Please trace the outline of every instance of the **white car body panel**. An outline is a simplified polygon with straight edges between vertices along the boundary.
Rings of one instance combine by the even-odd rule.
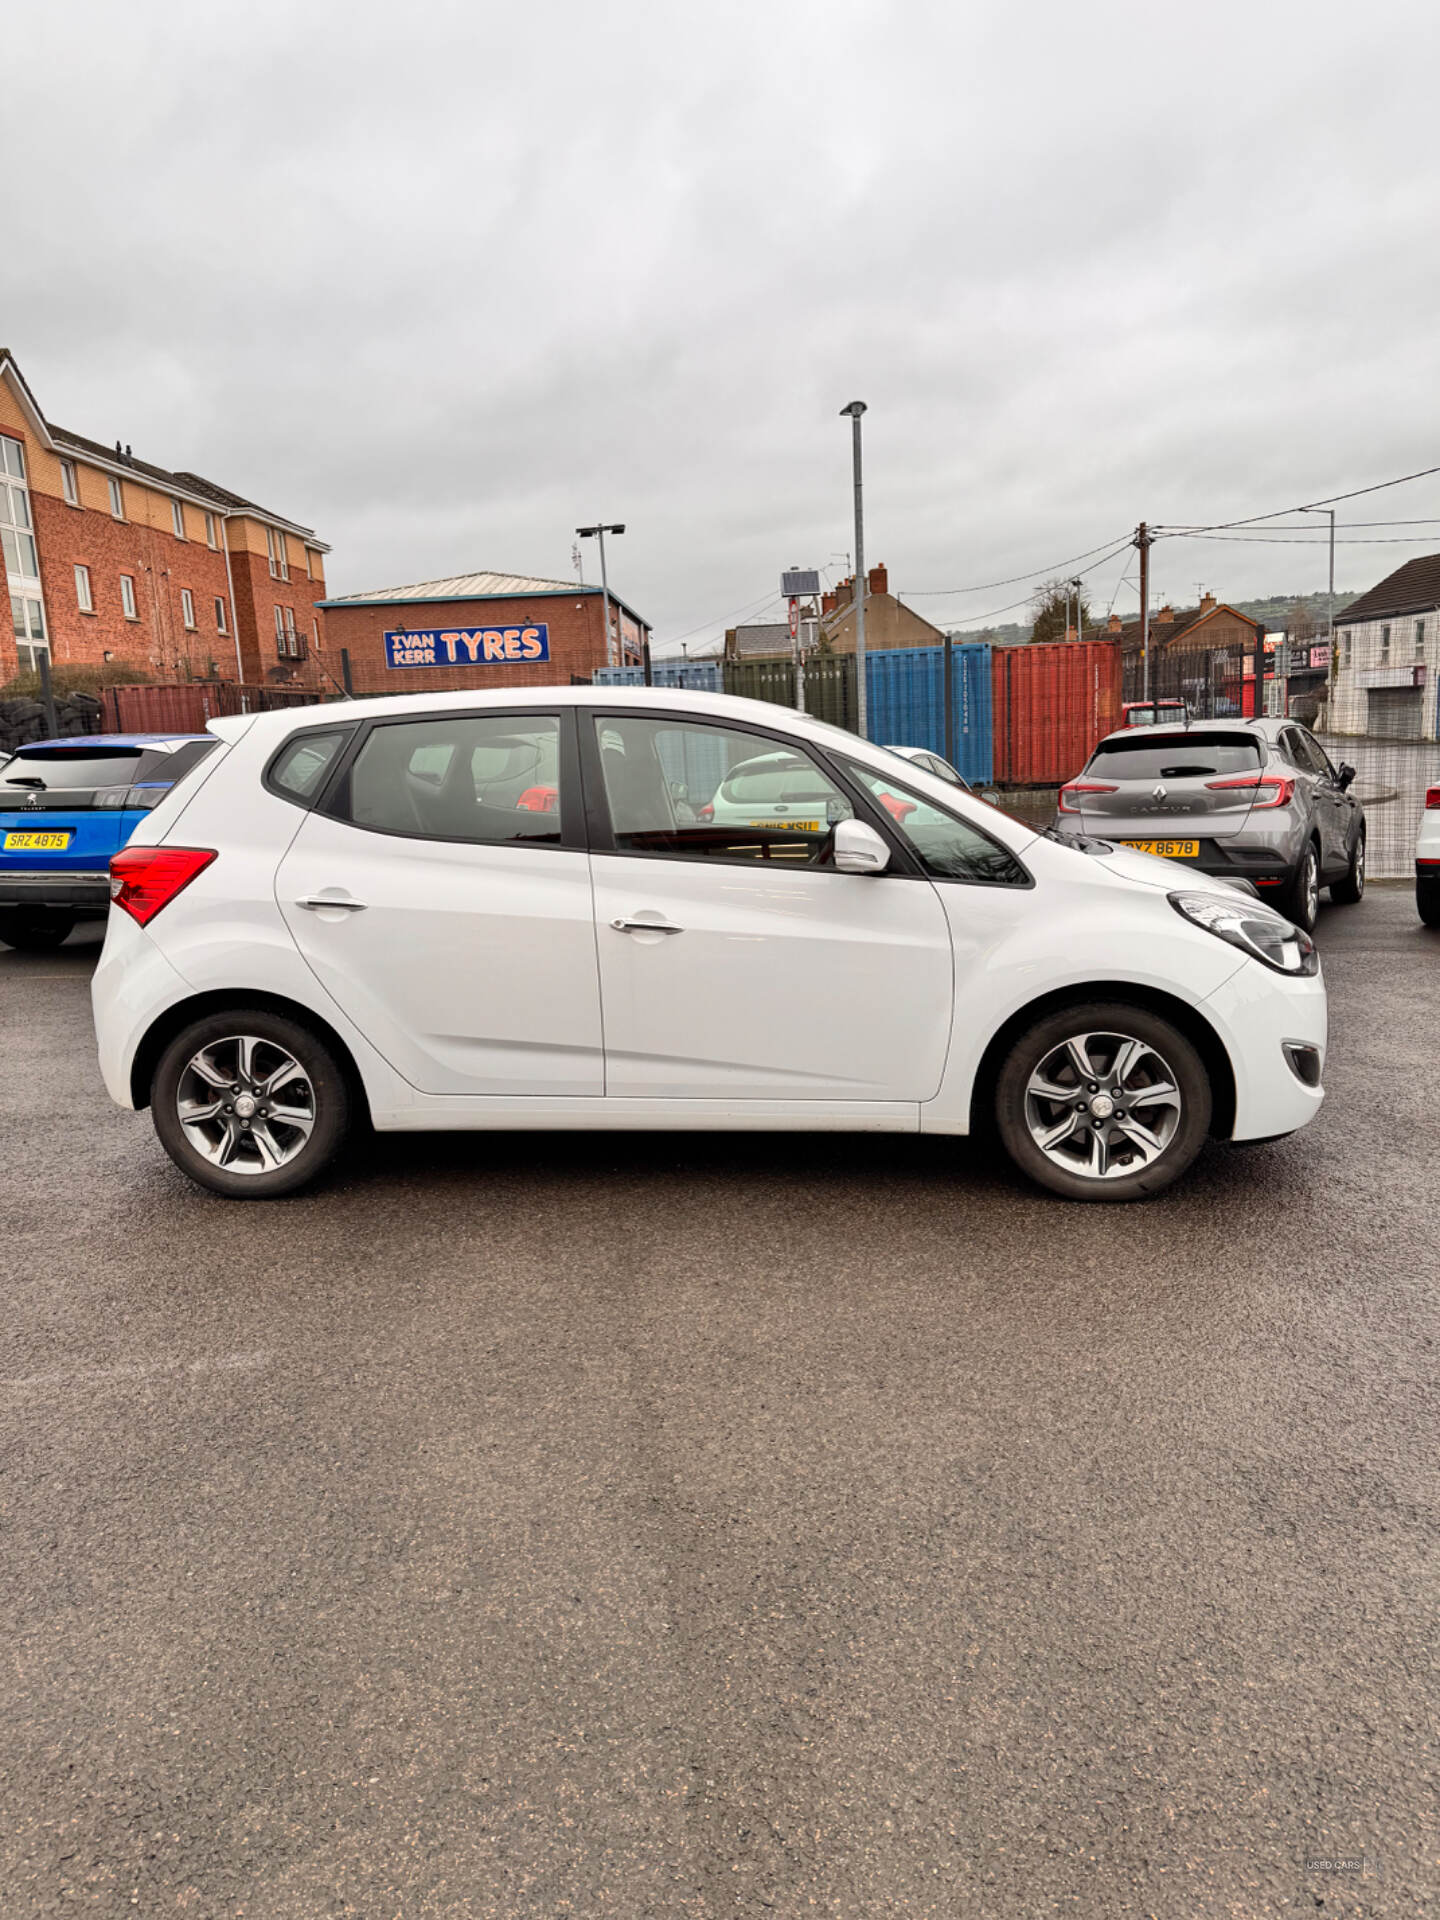
[[[1085,853],[1042,836],[916,766],[909,784],[1008,845],[1034,877],[1031,889],[804,870],[506,845],[397,840],[313,814],[263,789],[262,770],[290,731],[400,714],[567,705],[660,708],[722,723],[735,718],[895,773],[891,755],[799,714],[728,696],[588,687],[404,697],[219,721],[210,728],[228,744],[141,822],[130,843],[217,847],[220,855],[144,929],[113,908],[93,992],[102,1068],[111,1097],[129,1106],[134,1058],[156,1021],[202,993],[266,993],[319,1017],[350,1049],[379,1130],[577,1127],[967,1132],[976,1071],[997,1028],[1046,993],[1099,983],[1169,994],[1207,1019],[1229,1054],[1237,1087],[1235,1138],[1263,1138],[1305,1124],[1323,1099],[1285,1065],[1282,1039],[1325,1047],[1324,981],[1282,976],[1180,917],[1163,896],[1177,890],[1235,895],[1225,883],[1137,852]],[[293,902],[334,887],[367,899],[363,913],[310,913]],[[610,921],[656,917],[685,927],[681,934],[617,933]]]

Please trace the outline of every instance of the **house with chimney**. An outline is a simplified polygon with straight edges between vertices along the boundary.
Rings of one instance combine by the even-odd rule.
[[[868,570],[864,602],[866,651],[941,645],[945,633],[908,607],[888,589],[888,568],[882,563]],[[855,578],[852,574],[822,596],[815,625],[818,650],[835,654],[854,653],[857,606]],[[727,630],[723,657],[728,661],[790,656],[793,645],[785,622],[763,622]]]
[[[1332,726],[1336,732],[1389,738],[1434,740],[1440,737],[1437,684],[1440,679],[1440,553],[1409,560],[1335,616],[1336,649]]]
[[[1206,592],[1196,607],[1177,609],[1167,602],[1151,614],[1149,623],[1150,691],[1159,696],[1185,696],[1196,712],[1254,712],[1255,662],[1264,660],[1264,625]],[[1087,638],[1109,638],[1121,641],[1125,700],[1142,698],[1144,636],[1140,619],[1125,621],[1113,614],[1105,626],[1087,634]]]

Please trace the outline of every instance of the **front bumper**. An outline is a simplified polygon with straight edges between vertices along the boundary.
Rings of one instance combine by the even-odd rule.
[[[27,907],[37,909],[59,909],[78,914],[103,916],[108,910],[110,896],[109,871],[10,870],[0,867],[0,908]]]
[[[1235,1079],[1236,1107],[1231,1139],[1239,1140],[1272,1138],[1294,1132],[1314,1118],[1324,1100],[1323,1075],[1328,1039],[1328,1006],[1323,974],[1302,978],[1286,977],[1253,960],[1245,962],[1202,1006],[1226,1046]],[[1308,1085],[1287,1056],[1287,1050],[1315,1049],[1320,1059],[1320,1084]]]

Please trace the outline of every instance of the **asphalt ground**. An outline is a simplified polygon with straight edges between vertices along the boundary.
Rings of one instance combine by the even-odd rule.
[[[1072,1207],[1029,1189],[967,1143],[882,1137],[412,1137],[374,1142],[313,1197],[240,1207],[194,1191],[99,1085],[88,1021],[92,932],[50,957],[0,952],[0,1913],[431,1916],[1415,1915],[1440,1896],[1436,1683],[1437,1345],[1440,1328],[1436,1090],[1440,949],[1398,887],[1321,916],[1335,1030],[1327,1106],[1308,1132],[1271,1148],[1209,1151],[1183,1189],[1145,1207]]]

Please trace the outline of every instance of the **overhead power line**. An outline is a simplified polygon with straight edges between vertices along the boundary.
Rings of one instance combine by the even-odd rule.
[[[1361,497],[1396,486],[1440,474],[1440,465],[1382,482],[1304,503],[1296,503],[1281,509],[1227,522],[1185,526],[1166,526],[1155,529],[1157,536],[1176,533],[1206,533],[1253,525],[1278,518],[1284,514],[1304,511],[1311,507],[1327,507],[1351,499]]]
[[[1057,561],[1024,573],[990,582],[948,589],[921,590],[905,588],[908,597],[949,597],[973,592],[992,591],[1005,586],[1055,573],[1114,546],[1121,537],[1117,535],[1101,545],[1068,559]],[[1128,544],[1129,535],[1123,537]]]

